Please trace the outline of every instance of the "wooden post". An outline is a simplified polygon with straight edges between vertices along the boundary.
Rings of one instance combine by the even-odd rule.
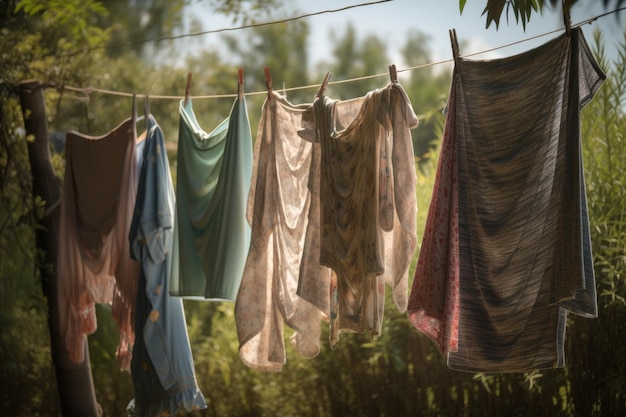
[[[33,180],[33,198],[39,197],[45,201],[45,214],[38,222],[36,234],[36,244],[42,256],[38,259],[43,293],[48,302],[48,320],[51,348],[51,354],[55,370],[62,413],[66,417],[80,416],[85,417],[96,417],[100,415],[99,406],[96,401],[87,343],[85,343],[85,361],[77,365],[69,359],[63,338],[60,334],[56,277],[56,263],[59,227],[59,204],[61,196],[61,188],[55,174],[51,161],[48,136],[48,129],[42,83],[36,79],[20,82],[19,89],[20,102],[27,134],[34,136],[34,140],[27,145]]]

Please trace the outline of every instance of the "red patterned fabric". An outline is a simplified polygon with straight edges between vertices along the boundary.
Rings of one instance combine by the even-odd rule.
[[[456,127],[455,112],[451,111],[447,113],[446,126],[444,132],[431,202],[428,213],[420,252],[407,308],[409,320],[419,330],[434,340],[442,352],[456,351],[458,346],[459,300],[459,259],[458,230],[458,185],[456,163]],[[454,109],[455,101],[455,88],[451,88],[448,106]]]

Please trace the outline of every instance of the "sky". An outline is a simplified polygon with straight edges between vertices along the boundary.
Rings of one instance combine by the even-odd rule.
[[[454,28],[461,44],[465,43],[465,47],[461,50],[461,55],[472,53],[522,40],[554,30],[563,28],[562,12],[550,9],[544,10],[543,15],[533,15],[525,31],[521,24],[517,24],[512,14],[508,26],[504,15],[498,29],[493,24],[486,30],[486,17],[481,15],[487,0],[468,0],[462,14],[459,13],[459,0],[434,0],[429,1],[403,0],[394,0],[387,3],[351,9],[347,11],[307,18],[312,28],[323,27],[340,27],[347,21],[352,21],[361,33],[372,32],[390,40],[391,50],[399,50],[403,43],[403,38],[409,29],[416,29],[432,37],[432,50],[436,61],[452,57],[448,30]],[[604,13],[601,0],[581,0],[572,12],[572,22],[575,23]],[[319,0],[313,1],[297,0],[298,7],[308,12],[318,9],[337,8],[343,5],[358,4],[358,1]],[[592,27],[599,25],[603,28],[610,29],[613,37],[619,38],[626,14],[622,14],[620,21],[616,21],[615,17],[605,17],[594,25],[585,26],[585,34],[590,40]],[[558,33],[535,41],[531,41],[498,52],[497,56],[509,55],[543,43]],[[314,42],[320,46],[313,51],[320,51],[328,41],[326,36],[314,37]]]
[[[448,29],[455,29],[461,46],[460,52],[462,56],[479,52],[516,42],[525,41],[518,44],[487,53],[473,56],[474,59],[489,59],[516,54],[540,45],[560,34],[556,33],[528,41],[524,40],[555,30],[564,29],[562,11],[545,7],[542,15],[533,14],[525,29],[516,20],[511,12],[508,25],[504,14],[497,30],[494,23],[486,29],[486,16],[481,16],[487,0],[468,0],[463,13],[459,13],[459,0],[393,0],[388,2],[349,9],[305,18],[311,30],[310,43],[310,62],[314,65],[325,58],[326,54],[332,51],[330,32],[334,29],[341,36],[348,22],[352,22],[360,38],[373,33],[389,42],[388,55],[400,71],[403,67],[400,52],[405,43],[404,38],[410,30],[417,30],[429,36],[431,41],[429,45],[432,60],[436,62],[453,58]],[[267,21],[370,2],[370,0],[286,0],[281,11],[262,20]],[[610,58],[617,55],[616,43],[623,39],[624,24],[626,20],[626,11],[600,18],[593,23],[584,26],[583,30],[588,43],[592,43],[592,33],[595,28],[601,28],[606,42],[606,51]],[[616,0],[610,0],[609,10],[604,9],[602,0],[580,0],[572,10],[572,24],[576,24],[609,11],[616,6]],[[193,15],[203,24],[203,31],[235,26],[228,18],[212,13],[203,2],[194,6]],[[219,45],[219,34],[209,34],[198,41],[201,45]],[[243,37],[248,29],[228,33]]]

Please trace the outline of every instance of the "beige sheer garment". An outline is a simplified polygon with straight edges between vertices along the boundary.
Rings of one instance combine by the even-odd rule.
[[[293,105],[276,92],[265,102],[254,149],[252,179],[247,208],[247,218],[252,228],[251,242],[235,307],[235,315],[239,341],[239,356],[243,363],[252,368],[267,371],[281,371],[286,361],[284,341],[284,323],[296,331],[290,338],[291,345],[306,358],[316,357],[320,349],[321,322],[328,317],[330,270],[319,264],[319,144],[314,143],[314,118],[311,104]],[[297,295],[298,284],[305,277],[322,284],[323,290],[315,294],[308,301]]]
[[[85,336],[96,331],[95,303],[110,305],[112,314],[119,326],[120,340],[116,354],[122,369],[129,369],[134,338],[133,325],[133,314],[139,269],[138,263],[130,258],[128,235],[134,209],[136,188],[135,124],[133,119],[128,119],[110,132],[100,137],[93,137],[74,132],[68,133],[66,139],[66,167],[62,197],[57,272],[61,330],[70,358],[77,363],[84,360]]]
[[[416,247],[416,218],[417,206],[415,193],[416,179],[410,130],[419,124],[407,95],[399,84],[393,83],[384,88],[374,90],[361,99],[340,102],[323,96],[314,103],[318,138],[322,154],[320,174],[321,180],[320,192],[321,236],[320,263],[333,269],[337,277],[330,282],[330,340],[331,348],[336,346],[341,332],[369,333],[373,336],[379,335],[382,327],[386,283],[390,285],[394,302],[399,311],[405,312],[407,303],[408,269]]]

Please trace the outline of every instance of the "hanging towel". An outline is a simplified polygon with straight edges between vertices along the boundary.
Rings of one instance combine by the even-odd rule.
[[[322,96],[314,102],[317,131],[322,157],[320,166],[321,186],[320,190],[321,236],[320,263],[333,269],[337,279],[331,282],[330,329],[330,345],[334,348],[342,332],[371,333],[373,337],[381,333],[384,305],[385,281],[393,288],[393,299],[399,311],[406,311],[408,268],[416,247],[415,221],[417,208],[415,192],[416,183],[412,140],[410,130],[418,125],[418,121],[407,95],[399,84],[393,83],[384,88],[375,90],[360,99],[341,102]]]
[[[182,300],[169,295],[170,274],[178,274],[178,254],[173,253],[175,198],[163,133],[156,121],[150,114],[147,118],[147,137],[140,143],[142,152],[138,159],[140,169],[135,209],[129,236],[132,257],[141,263],[141,272],[137,294],[135,321],[136,329],[131,368],[135,397],[129,408],[132,415],[139,417],[150,417],[164,415],[174,416],[179,409],[191,410],[206,408],[205,400],[197,385]]]
[[[119,326],[120,340],[116,355],[122,369],[128,370],[130,366],[132,345],[134,340],[133,319],[139,269],[138,263],[131,259],[128,237],[135,202],[136,180],[135,139],[136,135],[134,119],[128,119],[110,132],[100,137],[93,137],[70,131],[66,136],[65,173],[60,217],[59,248],[57,263],[57,281],[59,296],[60,329],[71,359],[76,362],[84,361],[84,336],[93,333],[96,329],[95,303],[111,305],[112,315]]]
[[[252,163],[252,141],[245,99],[235,99],[229,118],[220,123],[211,133],[206,133],[199,125],[192,108],[191,99],[186,105],[180,104],[180,119],[177,164],[177,187],[176,191],[178,238],[180,261],[180,273],[173,275],[170,294],[182,297],[234,301],[239,288],[250,241],[250,227],[246,222],[245,214],[247,198],[250,186]]]
[[[252,228],[252,238],[239,293],[234,307],[239,343],[239,355],[243,363],[252,368],[268,371],[280,371],[286,362],[283,334],[283,322],[297,331],[289,338],[296,350],[306,358],[316,357],[320,349],[321,321],[328,316],[330,269],[319,265],[319,145],[314,142],[314,116],[311,104],[293,105],[277,93],[273,93],[270,99],[264,103],[254,151],[253,174],[247,209],[247,218]],[[326,285],[325,290],[313,293],[307,302],[296,294],[299,284],[304,277]]]
[[[564,35],[528,52],[512,57],[488,61],[461,60],[454,73],[436,184],[409,302],[408,315],[415,327],[434,339],[442,351],[448,354],[448,365],[454,369],[473,372],[511,372],[564,366],[564,342],[567,311],[589,318],[598,316],[580,142],[580,109],[592,99],[605,77],[592,55],[580,29],[574,28],[569,37]]]

